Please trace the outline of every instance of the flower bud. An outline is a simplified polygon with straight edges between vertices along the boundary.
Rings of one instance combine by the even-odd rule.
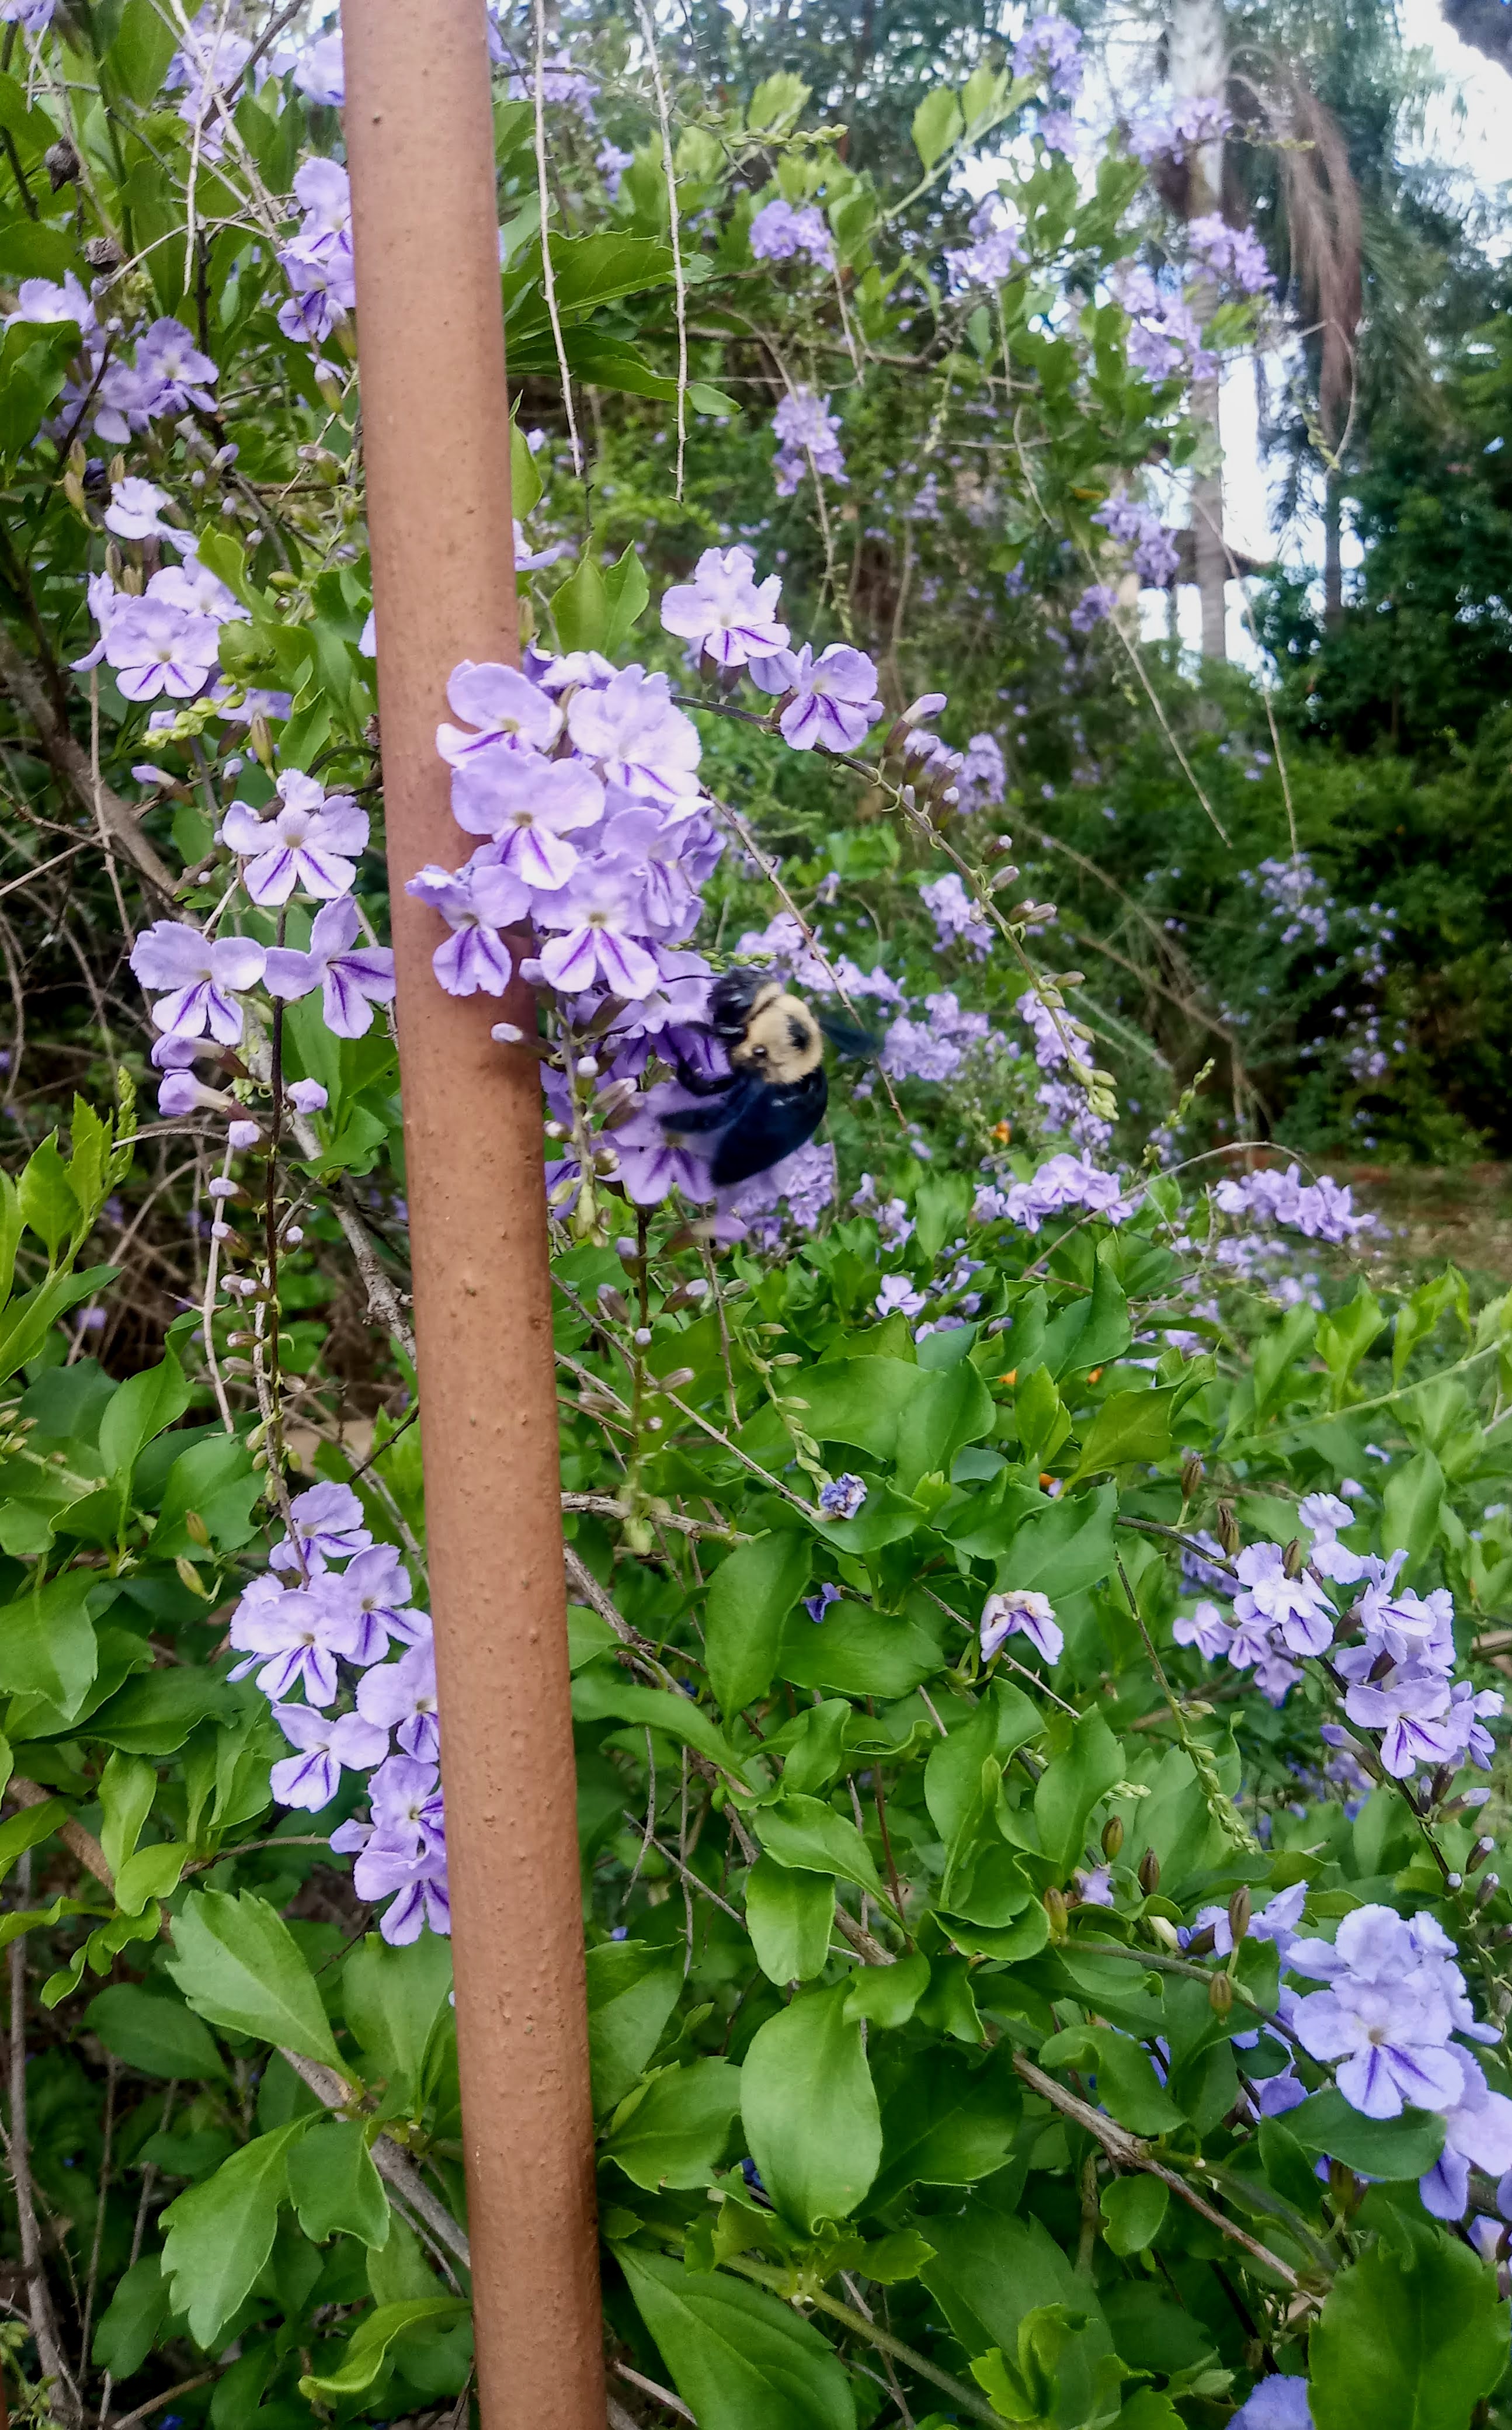
[[[1486,1907],[1496,1894],[1500,1887],[1499,1876],[1493,1872],[1487,1872],[1480,1884],[1477,1891],[1476,1900],[1477,1907]]]
[[[190,1510],[185,1515],[185,1529],[194,1542],[203,1547],[209,1547],[210,1538],[205,1522],[197,1511]]]
[[[522,1028],[513,1023],[502,1022],[490,1027],[490,1037],[496,1042],[518,1044],[523,1042],[524,1034]]]
[[[1248,1932],[1252,1915],[1252,1898],[1248,1887],[1241,1885],[1233,1894],[1228,1904],[1228,1922],[1232,1940],[1236,1947],[1244,1939]]]
[[[190,1591],[201,1599],[207,1599],[208,1590],[201,1580],[193,1563],[187,1556],[179,1556],[175,1561],[175,1569],[181,1584]]]
[[[1232,2009],[1234,1999],[1233,1985],[1227,1973],[1221,1971],[1210,1978],[1208,1997],[1210,2008],[1215,2015],[1221,2019],[1227,2017]]]
[[[274,753],[271,732],[265,716],[259,711],[251,721],[248,736],[249,745],[254,755],[264,768],[272,768]]]
[[[1016,882],[1022,874],[1018,865],[1009,862],[994,874],[990,881],[991,890],[995,892]]]
[[[1141,1891],[1147,1896],[1153,1895],[1158,1885],[1160,1874],[1160,1864],[1153,1848],[1147,1847],[1140,1860],[1138,1870],[1138,1879]]]
[[[1167,1917],[1153,1914],[1146,1919],[1152,1935],[1168,1952],[1176,1953],[1180,1948],[1179,1939],[1175,1928]]]
[[[1109,1817],[1105,1823],[1101,1837],[1101,1844],[1104,1855],[1110,1860],[1117,1858],[1122,1849],[1124,1838],[1124,1827],[1122,1818],[1115,1814]]]
[[[1067,1936],[1068,1907],[1066,1898],[1060,1889],[1053,1886],[1043,1891],[1042,1903],[1049,1920],[1051,1938],[1055,1940],[1063,1940]]]
[[[1224,1500],[1218,1504],[1215,1522],[1215,1531],[1224,1553],[1231,1559],[1237,1556],[1240,1548],[1240,1535],[1232,1502]]]
[[[606,1283],[600,1286],[597,1294],[600,1309],[614,1321],[623,1323],[630,1322],[630,1308],[622,1291],[615,1286]]]
[[[1194,1450],[1189,1450],[1183,1458],[1180,1473],[1180,1484],[1184,1502],[1189,1502],[1195,1494],[1205,1473],[1204,1461]]]
[[[1466,1865],[1467,1873],[1474,1872],[1494,1852],[1495,1841],[1489,1837],[1482,1837],[1474,1843]]]
[[[696,1371],[690,1367],[682,1367],[673,1370],[660,1379],[660,1390],[666,1392],[679,1391],[695,1379]]]
[[[1304,1553],[1301,1540],[1295,1537],[1287,1545],[1284,1556],[1284,1573],[1289,1580],[1299,1577],[1304,1565]]]
[[[1209,1923],[1191,1934],[1187,1944],[1187,1956],[1195,1958],[1211,1954],[1216,1946],[1216,1928]]]

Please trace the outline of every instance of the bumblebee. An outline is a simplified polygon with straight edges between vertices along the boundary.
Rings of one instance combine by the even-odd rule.
[[[677,1057],[678,1079],[689,1093],[708,1102],[670,1114],[662,1126],[673,1141],[710,1140],[709,1174],[716,1187],[735,1186],[770,1169],[812,1138],[829,1101],[822,1031],[830,1033],[844,1052],[863,1052],[872,1042],[863,1034],[818,1018],[804,1002],[760,970],[741,966],[721,975],[711,986],[706,1033],[723,1049],[728,1071],[706,1077]]]

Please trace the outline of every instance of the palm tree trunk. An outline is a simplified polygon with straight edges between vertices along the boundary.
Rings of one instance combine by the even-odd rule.
[[[1191,400],[1194,418],[1209,426],[1214,469],[1193,480],[1192,519],[1195,564],[1202,607],[1202,647],[1205,657],[1226,657],[1226,585],[1228,563],[1224,541],[1218,376],[1195,382]],[[1221,99],[1227,80],[1227,49],[1223,0],[1171,0],[1169,38],[1169,79],[1174,98]],[[1223,180],[1223,141],[1221,136],[1189,151],[1186,216],[1191,220],[1221,210]],[[1217,297],[1198,295],[1199,318],[1209,315]]]

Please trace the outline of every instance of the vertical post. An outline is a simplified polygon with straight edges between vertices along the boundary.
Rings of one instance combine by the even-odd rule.
[[[1219,377],[1216,373],[1192,384],[1193,417],[1207,424],[1220,455],[1217,468],[1193,479],[1192,524],[1196,578],[1200,593],[1203,656],[1219,660],[1226,657],[1226,586],[1230,563],[1224,538]],[[1227,31],[1223,0],[1174,0],[1169,32],[1169,75],[1172,92],[1181,97],[1221,101],[1226,91],[1228,68]],[[1185,216],[1188,221],[1222,211],[1224,144],[1221,136],[1190,149],[1188,156],[1188,184]],[[1217,304],[1217,286],[1208,279],[1199,289],[1199,316],[1208,319]]]
[[[518,660],[490,88],[482,0],[344,0],[346,136],[353,194],[361,385],[428,1526],[453,1906],[457,2010],[482,2421],[490,2430],[603,2430],[606,2409],[598,2285],[583,1956],[538,1065],[490,1042],[495,1001],[445,996],[430,968],[442,925],[403,888],[424,862],[456,863],[463,852],[434,737],[449,672],[461,658]],[[503,1008],[529,1026],[529,999]]]

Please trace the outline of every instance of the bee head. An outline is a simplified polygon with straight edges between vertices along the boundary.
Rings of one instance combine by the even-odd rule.
[[[791,1085],[808,1076],[822,1061],[822,1042],[817,1023],[803,1001],[773,983],[768,983],[755,998],[745,1021],[742,1036],[727,1049],[733,1067],[775,1086]]]

